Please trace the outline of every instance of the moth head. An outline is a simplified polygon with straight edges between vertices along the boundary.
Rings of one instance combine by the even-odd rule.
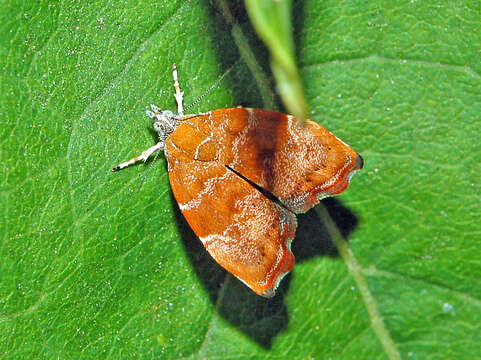
[[[146,113],[153,121],[153,126],[154,130],[158,133],[159,139],[163,141],[174,132],[177,127],[180,120],[180,116],[175,114],[169,110],[162,110],[155,105],[151,105],[152,110],[147,110]]]

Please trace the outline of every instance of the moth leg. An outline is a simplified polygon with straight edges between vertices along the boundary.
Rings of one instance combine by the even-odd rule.
[[[172,67],[173,72],[172,73],[174,82],[175,94],[175,98],[177,103],[178,109],[178,113],[179,115],[183,115],[183,96],[184,92],[180,90],[180,86],[178,80],[178,75],[177,70],[175,62]]]
[[[118,171],[124,168],[134,164],[140,161],[144,161],[144,162],[156,151],[163,148],[164,147],[164,143],[162,142],[158,142],[158,143],[146,150],[140,155],[120,164],[112,169],[112,171]]]

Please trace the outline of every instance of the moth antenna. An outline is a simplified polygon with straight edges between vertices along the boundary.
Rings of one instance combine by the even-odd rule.
[[[183,115],[184,111],[183,106],[183,95],[184,93],[180,90],[180,86],[178,80],[178,76],[176,64],[174,63],[172,66],[172,73],[174,82],[175,94],[175,98],[177,103],[178,109],[178,113],[179,115]]]
[[[230,72],[234,67],[235,64],[234,64],[220,76],[206,92],[199,97],[192,103],[185,108],[184,111],[188,110],[189,109],[197,104],[215,88],[223,79],[226,75],[230,73]]]

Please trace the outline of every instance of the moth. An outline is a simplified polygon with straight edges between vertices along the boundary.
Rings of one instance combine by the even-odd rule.
[[[295,260],[290,248],[297,225],[296,214],[306,212],[325,197],[338,194],[346,189],[354,173],[363,168],[363,159],[358,153],[326,129],[312,121],[300,122],[293,116],[273,111],[238,107],[221,109],[195,115],[184,115],[183,104],[183,93],[180,89],[176,67],[174,63],[173,75],[178,114],[152,106],[146,113],[153,121],[153,126],[158,135],[159,141],[140,155],[115,167],[116,171],[138,162],[145,161],[156,151],[163,151],[167,160],[169,178],[173,194],[183,215],[208,252],[221,266],[234,275],[260,296],[273,297],[280,281],[293,267]]]

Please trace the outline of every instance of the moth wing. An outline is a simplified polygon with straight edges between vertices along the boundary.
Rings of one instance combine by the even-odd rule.
[[[168,139],[166,143],[169,177],[173,193],[186,220],[212,256],[223,267],[237,277],[258,294],[264,296],[274,296],[276,288],[282,277],[290,271],[294,264],[294,257],[289,248],[297,225],[295,216],[292,212],[273,202],[248,182],[219,162],[195,160],[188,154]]]
[[[296,213],[301,213],[308,210],[326,196],[338,194],[346,189],[353,174],[363,166],[362,157],[350,147],[320,125],[308,120],[304,124],[292,116],[273,111],[242,108],[216,110],[203,116],[204,121],[208,122],[218,141],[220,148],[219,152],[221,161],[252,182],[276,196],[287,208]]]

